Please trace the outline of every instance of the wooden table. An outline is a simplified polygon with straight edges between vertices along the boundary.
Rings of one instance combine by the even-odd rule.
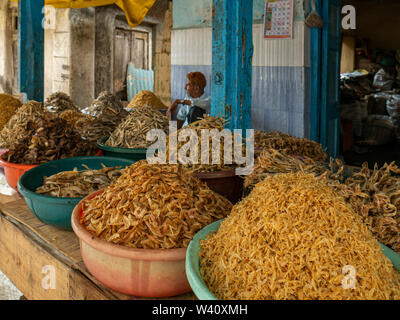
[[[79,240],[72,231],[64,231],[43,223],[33,215],[19,195],[5,196],[0,194],[0,269],[17,287],[27,299],[66,300],[76,300],[93,299],[99,300],[110,299],[135,300],[140,298],[125,295],[107,288],[94,278],[87,270],[80,255]],[[47,289],[42,284],[47,274],[48,266],[54,267],[56,289]],[[193,292],[183,295],[167,299],[192,300],[196,299]]]

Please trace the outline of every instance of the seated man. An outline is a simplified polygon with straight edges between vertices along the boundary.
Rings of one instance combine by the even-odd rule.
[[[179,99],[174,101],[172,105],[168,108],[167,115],[171,121],[172,113],[176,112],[178,105],[182,105],[181,106],[178,111],[177,116],[178,124],[178,128],[180,128],[189,124],[196,121],[204,116],[204,114],[209,114],[211,111],[211,100],[209,96],[203,91],[206,86],[206,80],[204,75],[200,72],[192,72],[187,75],[187,81],[185,87],[186,92],[187,92],[184,100]]]

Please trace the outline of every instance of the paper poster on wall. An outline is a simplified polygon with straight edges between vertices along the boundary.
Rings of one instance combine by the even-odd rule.
[[[264,20],[264,39],[284,39],[293,38],[293,30],[294,8],[294,4],[293,0],[267,0],[265,5]]]

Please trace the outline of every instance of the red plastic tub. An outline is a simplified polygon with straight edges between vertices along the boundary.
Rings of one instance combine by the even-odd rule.
[[[6,157],[7,159],[8,150],[7,151],[0,155],[0,164],[4,169],[6,180],[10,187],[17,191],[18,191],[17,186],[18,181],[21,176],[27,171],[37,166],[37,164],[35,165],[18,164],[9,162],[3,159],[3,155],[5,159]],[[103,153],[100,149],[95,156],[102,156]]]
[[[79,202],[72,214],[71,223],[73,230],[79,239],[82,258],[86,267],[92,275],[106,286],[112,289],[122,293],[139,297],[147,297],[151,298],[162,297],[172,297],[192,291],[186,276],[185,267],[186,248],[168,249],[137,249],[111,243],[96,237],[89,233],[83,225],[81,225],[79,219],[83,211],[83,204],[85,200],[90,199],[103,192],[104,189],[93,193]]]

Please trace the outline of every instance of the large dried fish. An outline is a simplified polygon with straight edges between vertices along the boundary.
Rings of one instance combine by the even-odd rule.
[[[108,146],[124,148],[148,148],[154,141],[147,141],[146,137],[148,132],[153,129],[160,129],[167,133],[169,124],[168,118],[157,110],[150,106],[135,107],[127,118],[116,128],[107,141],[106,144]]]
[[[104,188],[108,186],[121,176],[121,167],[107,167],[102,164],[103,169],[93,170],[82,164],[87,170],[78,171],[76,168],[72,171],[64,171],[48,177],[44,177],[43,181],[43,185],[36,189],[36,193],[56,197],[84,197],[96,191]]]
[[[142,160],[126,168],[120,178],[104,190],[104,192],[89,200],[85,201],[81,222],[89,232],[100,238],[113,243],[135,248],[160,249],[180,248],[187,247],[194,235],[205,226],[228,215],[232,207],[231,203],[225,198],[209,189],[206,184],[195,178],[185,169],[175,165],[149,165],[146,160]]]
[[[43,117],[33,122],[27,122],[27,128],[28,130],[25,137],[19,141],[9,149],[8,157],[7,161],[14,163],[25,164],[38,164],[60,159],[78,156],[91,156],[95,155],[97,151],[97,147],[93,144],[87,141],[83,140],[81,136],[69,126],[67,122],[56,115],[51,113],[46,113]]]
[[[79,108],[75,106],[70,96],[65,93],[61,92],[56,92],[47,97],[47,98],[44,103],[44,107],[46,111],[56,113],[58,114],[62,112],[67,110],[71,110],[77,112],[79,112]]]
[[[88,116],[78,119],[75,124],[75,128],[83,137],[89,141],[96,142],[100,139],[111,134],[115,129],[129,114],[123,107],[121,103],[114,94],[104,90],[93,102],[92,105],[81,111]]]

